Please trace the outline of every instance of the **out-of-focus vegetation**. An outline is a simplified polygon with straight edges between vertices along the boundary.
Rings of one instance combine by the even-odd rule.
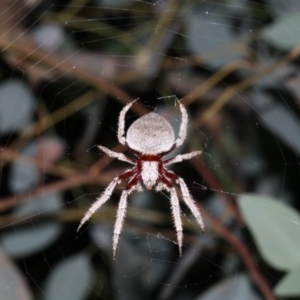
[[[300,99],[299,60],[300,2],[291,0],[240,1],[236,0],[200,1],[65,0],[8,0],[0,2],[0,133],[0,158],[1,164],[0,215],[0,298],[7,300],[47,299],[52,300],[112,299],[205,300],[276,299],[282,297],[300,298],[300,222],[299,209]],[[151,192],[132,193],[116,261],[112,259],[112,231],[121,188],[116,189],[112,197],[80,232],[75,232],[80,220],[89,206],[116,175],[124,171],[128,166],[101,153],[95,145],[100,144],[116,151],[129,153],[117,142],[116,131],[119,112],[125,104],[138,97],[140,101],[133,106],[126,120],[128,126],[141,115],[156,110],[167,118],[177,132],[181,120],[174,99],[178,97],[187,108],[190,117],[189,132],[185,145],[173,153],[204,149],[201,157],[174,165],[173,170],[185,179],[205,219],[206,235],[201,233],[188,209],[182,204],[182,217],[184,224],[184,242],[183,257],[179,257],[169,204],[168,195]]]

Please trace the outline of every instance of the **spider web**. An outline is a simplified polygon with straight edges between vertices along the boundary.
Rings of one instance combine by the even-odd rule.
[[[0,291],[2,299],[142,299],[263,299],[266,295],[249,271],[252,263],[263,278],[273,288],[289,269],[272,265],[272,259],[266,259],[254,234],[248,232],[234,201],[246,192],[275,197],[297,210],[300,144],[298,59],[299,1],[224,1],[170,1],[96,0],[92,1],[80,0],[60,1],[16,0],[1,2],[1,71],[0,94],[1,183]],[[171,169],[185,180],[193,197],[202,207],[207,234],[202,234],[190,211],[182,204],[182,218],[184,225],[183,257],[179,257],[175,230],[172,221],[168,194],[149,191],[132,194],[115,262],[112,258],[112,233],[118,202],[123,185],[117,188],[110,199],[77,235],[76,229],[83,214],[113,178],[125,170],[129,165],[103,155],[96,146],[100,144],[116,151],[125,151],[118,144],[116,133],[119,112],[127,102],[138,97],[140,105],[135,105],[126,116],[126,128],[140,116],[153,110],[164,116],[178,134],[181,118],[175,99],[180,98],[189,112],[189,131],[184,145],[167,157],[200,149],[204,150],[201,158],[173,165]],[[299,222],[286,211],[278,216],[279,225],[284,219],[299,234]],[[266,201],[263,215],[273,208]],[[245,263],[243,254],[250,258],[250,267]],[[229,230],[225,233],[218,226]]]

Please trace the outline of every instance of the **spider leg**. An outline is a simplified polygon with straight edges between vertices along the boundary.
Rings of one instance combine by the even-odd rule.
[[[180,187],[182,194],[183,199],[186,204],[189,208],[192,213],[195,217],[202,230],[203,233],[204,231],[204,223],[201,214],[196,205],[195,202],[191,196],[188,189],[186,184],[182,178],[178,177],[179,178],[175,181],[180,185]]]
[[[181,217],[181,213],[179,201],[177,195],[176,190],[173,186],[169,191],[171,196],[171,205],[173,218],[177,234],[177,238],[180,255],[181,257],[182,255],[182,247],[183,231]]]
[[[165,165],[174,164],[172,163],[182,162],[183,160],[187,160],[191,159],[191,158],[201,154],[203,152],[201,151],[194,151],[192,152],[180,155],[178,155],[165,161],[163,161],[163,164]]]
[[[122,161],[123,161],[127,162],[131,164],[135,164],[135,160],[132,159],[128,157],[122,153],[118,153],[111,150],[103,146],[99,145],[98,144],[98,148],[108,155],[108,156],[116,158]]]
[[[129,194],[136,189],[136,188],[139,183],[140,179],[138,175],[135,175],[130,181],[125,188],[121,195],[120,201],[118,207],[117,215],[114,229],[113,240],[113,257],[115,261],[116,255],[116,251],[119,239],[120,234],[122,230],[123,225],[127,207],[127,199]]]
[[[134,174],[134,170],[130,170],[115,178],[113,180],[107,187],[101,195],[91,206],[82,219],[79,226],[78,225],[77,232],[78,232],[85,222],[87,222],[94,213],[110,198],[115,187],[118,183],[129,178]]]
[[[186,204],[196,219],[201,228],[202,232],[204,232],[204,223],[201,214],[196,205],[194,200],[193,199],[190,194],[187,186],[183,179],[172,172],[168,171],[164,168],[164,174],[166,177],[172,181],[174,181],[178,184],[179,184],[182,194],[183,199]]]
[[[121,111],[119,116],[118,127],[118,134],[117,134],[119,142],[123,145],[125,145],[126,144],[126,140],[124,136],[125,132],[125,116],[128,110],[129,110],[133,103],[137,101],[138,99],[138,98],[134,100],[126,105]]]
[[[86,213],[82,219],[79,226],[78,225],[77,232],[78,232],[84,223],[89,220],[92,215],[109,199],[113,191],[119,180],[119,177],[116,177],[108,186],[104,191],[100,197],[94,202],[90,208]]]
[[[180,256],[182,256],[182,249],[183,231],[181,217],[181,213],[179,201],[176,191],[175,187],[173,185],[165,176],[161,176],[160,179],[161,183],[158,189],[163,189],[167,190],[170,194],[171,206],[172,214],[175,227],[177,234],[177,239],[179,250]]]
[[[182,119],[179,132],[179,136],[175,142],[176,147],[178,147],[182,145],[186,137],[187,130],[188,116],[187,112],[185,108],[177,98],[177,101],[179,105],[182,116]]]
[[[118,243],[120,234],[122,229],[126,211],[127,205],[127,198],[129,194],[129,192],[125,190],[122,193],[118,207],[117,216],[114,230],[113,241],[113,257],[115,261],[116,254],[116,250]]]

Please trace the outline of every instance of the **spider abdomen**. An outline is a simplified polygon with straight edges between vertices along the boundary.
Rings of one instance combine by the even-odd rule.
[[[171,126],[166,119],[159,115],[155,113],[150,113],[135,121],[129,128],[127,134],[126,139],[128,146],[132,149],[144,154],[156,154],[167,151],[173,146],[175,139],[174,131]]]

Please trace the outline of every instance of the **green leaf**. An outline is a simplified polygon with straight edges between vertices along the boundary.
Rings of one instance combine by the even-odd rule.
[[[276,285],[275,290],[274,290],[276,295],[282,297],[280,296],[291,297],[296,296],[300,296],[300,284],[299,286],[300,278],[300,266],[298,266],[298,267],[290,272],[284,276],[282,280]]]
[[[255,240],[260,253],[265,260],[276,269],[284,271],[293,269],[295,266],[300,265],[300,216],[298,212],[286,204],[276,199],[271,197],[252,194],[243,194],[238,199],[238,204],[245,221]]]

